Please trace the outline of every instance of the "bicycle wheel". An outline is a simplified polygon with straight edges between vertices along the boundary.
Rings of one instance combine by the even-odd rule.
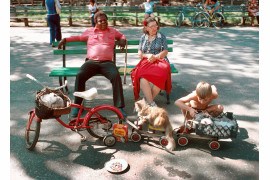
[[[92,116],[88,119],[88,126],[94,126],[91,128],[87,128],[88,133],[94,137],[98,138],[102,138],[109,134],[113,134],[112,125],[120,122],[120,116],[116,111],[109,109],[101,109],[93,112]],[[106,123],[102,123],[100,119],[101,119],[104,121],[106,121]]]
[[[175,20],[176,27],[177,26],[179,26],[179,28],[184,20],[184,15],[181,11],[178,16]]]
[[[203,13],[199,13],[195,16],[194,20],[194,24],[198,27],[201,28],[205,28],[209,27],[210,23],[209,22],[209,18],[207,14]]]
[[[26,127],[25,133],[26,147],[29,150],[33,150],[38,140],[40,132],[40,122],[37,122],[35,119],[35,114],[34,112],[30,112],[28,121]],[[29,126],[29,130],[28,128]]]
[[[224,25],[224,18],[222,14],[218,13],[214,13],[212,21],[212,23],[214,27],[218,27],[222,28]]]

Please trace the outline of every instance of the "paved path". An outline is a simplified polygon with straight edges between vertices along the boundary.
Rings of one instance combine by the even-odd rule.
[[[170,27],[161,29],[166,35],[168,39],[174,39],[174,52],[169,54],[169,59],[181,72],[172,76],[173,87],[171,96],[172,100],[171,105],[166,105],[165,97],[159,95],[155,103],[168,110],[173,127],[178,127],[184,121],[179,109],[173,105],[174,100],[192,91],[198,82],[204,80],[216,85],[219,92],[219,98],[215,102],[224,105],[226,111],[232,111],[236,115],[240,128],[240,132],[237,138],[231,142],[222,142],[220,151],[210,151],[206,140],[192,140],[187,147],[177,147],[173,153],[169,153],[161,148],[157,140],[147,140],[137,143],[129,142],[125,144],[118,143],[110,148],[105,147],[102,142],[90,136],[87,132],[83,132],[87,137],[87,141],[81,144],[79,135],[61,126],[56,122],[52,120],[43,121],[40,138],[34,151],[30,152],[24,146],[24,130],[26,123],[27,113],[34,105],[34,92],[41,87],[25,78],[25,74],[30,73],[45,84],[51,86],[58,86],[58,78],[49,78],[48,74],[54,66],[61,66],[61,56],[52,56],[52,47],[48,45],[49,33],[49,28],[10,28],[10,111],[10,157],[11,179],[48,179],[52,180],[67,179],[196,179],[259,179],[259,173],[259,42],[259,29],[248,27],[235,27],[220,29],[208,29],[204,30],[187,28],[177,28]],[[112,104],[111,85],[104,77],[95,77],[87,83],[87,87],[97,87],[99,92],[97,99],[93,104]],[[130,166],[127,172],[118,175],[107,172],[103,165],[113,157],[126,159]],[[124,85],[125,92],[126,110],[129,119],[135,120],[134,103],[130,77],[128,79],[127,85]],[[128,27],[130,28],[118,28],[129,39],[138,39],[141,35],[141,28]],[[63,37],[79,34],[86,28],[78,27],[64,27],[62,31]],[[68,62],[71,66],[77,63],[83,63],[83,56],[72,56]],[[128,55],[128,64],[138,64],[137,55]],[[74,87],[74,78],[69,78],[71,92]],[[123,63],[123,56],[118,55],[119,63]],[[71,93],[69,97],[73,100]]]

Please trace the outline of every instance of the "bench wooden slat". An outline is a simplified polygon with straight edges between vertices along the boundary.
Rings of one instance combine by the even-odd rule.
[[[138,49],[134,49],[136,48],[132,49],[127,49],[127,53],[138,53]],[[120,49],[115,49],[115,51],[113,52],[118,53],[125,53],[125,51],[121,51]],[[173,48],[172,47],[168,47],[168,52],[173,52]]]
[[[67,54],[65,55],[72,54],[87,54],[87,49],[77,49],[73,50],[55,50],[53,51],[54,55],[60,55]],[[132,49],[127,49],[127,53],[138,53],[138,49],[134,48]],[[125,53],[125,51],[121,51],[120,49],[115,49],[114,52],[117,53]],[[172,47],[168,47],[168,52],[173,52],[173,48]]]
[[[86,46],[87,44],[87,42],[85,41],[77,41],[75,42],[66,42],[66,46]],[[128,45],[139,45],[139,40],[128,40]],[[167,44],[173,44],[173,40],[167,40]],[[54,46],[58,46],[59,42],[54,42]],[[116,45],[118,45],[118,41],[117,40]]]
[[[75,77],[77,74],[80,67],[54,67],[50,74],[48,75],[51,77],[58,77],[62,76],[69,77]],[[124,75],[124,66],[117,66],[118,70],[120,75]],[[135,67],[136,66],[127,66],[127,75],[130,75],[132,71]],[[171,69],[171,73],[178,73],[178,71],[175,67],[174,64],[170,64]]]
[[[87,54],[87,49],[82,49],[64,50],[58,50],[58,49],[53,51],[54,55],[72,54]],[[66,42],[66,46],[87,46],[87,42],[85,41],[78,41],[74,42]],[[139,40],[128,40],[128,45],[139,45]],[[138,53],[138,49],[136,48],[128,48],[127,51],[127,53]],[[114,52],[117,53],[125,53],[125,51],[121,51],[120,49],[115,49]],[[173,48],[172,47],[168,47],[168,52],[173,52]],[[167,44],[173,44],[173,40],[167,40]],[[54,42],[54,45],[57,46],[58,46],[59,42]],[[117,46],[118,42],[118,40],[116,43]]]

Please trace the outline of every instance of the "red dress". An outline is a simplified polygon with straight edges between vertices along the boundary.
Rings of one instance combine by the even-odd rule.
[[[142,77],[155,85],[161,89],[166,91],[167,93],[171,93],[172,84],[171,83],[171,70],[170,65],[165,59],[161,59],[154,62],[155,63],[151,63],[146,59],[148,58],[143,58],[137,65],[133,70],[131,74],[132,84],[133,84],[134,98],[136,101],[140,96],[139,97],[140,89],[140,78]]]

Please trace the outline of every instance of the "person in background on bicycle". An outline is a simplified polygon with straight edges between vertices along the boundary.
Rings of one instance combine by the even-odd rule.
[[[259,7],[257,3],[256,4],[256,0],[252,0],[249,4],[248,9],[248,14],[251,18],[251,24],[254,28],[255,25],[254,24],[254,18],[256,17],[258,23],[259,25]]]
[[[211,0],[206,0],[205,4],[204,5],[205,10],[210,11],[211,9]]]
[[[119,108],[119,109],[125,117],[126,115],[123,109],[125,105],[124,100],[122,83],[120,75],[118,70],[116,66],[112,60],[114,51],[115,40],[119,40],[119,45],[122,51],[124,49],[126,40],[125,36],[114,28],[108,27],[108,20],[107,15],[103,12],[100,11],[95,14],[94,19],[97,26],[88,28],[85,32],[78,36],[73,36],[66,38],[62,39],[58,46],[58,49],[61,49],[63,44],[67,42],[78,41],[87,41],[87,56],[86,61],[80,68],[76,77],[75,86],[75,90],[80,92],[85,91],[85,85],[86,81],[97,74],[101,74],[111,81],[112,85],[113,93],[113,98],[114,106]],[[75,96],[75,104],[81,104],[83,99]],[[75,108],[72,113],[72,116],[75,117],[78,115],[79,108]]]
[[[216,1],[218,0],[211,0],[212,8],[210,12],[208,13],[211,15],[215,13],[216,12],[220,12],[219,7],[220,9],[220,3]]]
[[[153,99],[157,96],[161,89],[166,91],[167,93],[171,93],[171,87],[172,89],[171,80],[171,71],[169,61],[167,57],[168,51],[168,47],[166,37],[163,33],[159,32],[159,27],[157,21],[150,17],[143,22],[144,26],[143,30],[143,34],[140,40],[138,51],[138,55],[141,60],[140,61],[133,70],[131,74],[132,82],[133,84],[134,98],[136,101],[139,97],[140,89],[141,88],[143,92],[146,99],[147,104],[151,106],[157,106]],[[154,85],[151,87],[150,83]]]
[[[95,0],[90,0],[89,2],[88,9],[89,7],[89,12],[91,15],[90,19],[91,17],[92,26],[94,27],[95,26],[94,17],[95,13],[99,11],[99,8],[95,2]]]
[[[153,8],[157,7],[156,6],[151,0],[146,0],[148,1],[143,3],[139,6],[143,9],[145,9],[145,19],[147,19],[150,15],[150,17],[155,18],[154,14],[153,13]]]

